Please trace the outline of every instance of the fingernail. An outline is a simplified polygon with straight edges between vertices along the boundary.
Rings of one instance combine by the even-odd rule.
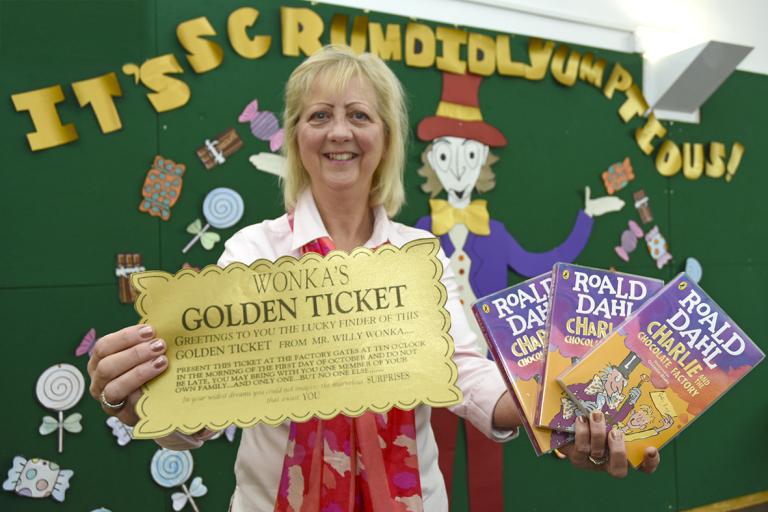
[[[165,366],[167,362],[167,358],[164,356],[160,356],[153,361],[153,365],[156,369],[160,369],[164,367]]]
[[[139,334],[142,339],[148,339],[152,337],[153,335],[153,330],[151,326],[147,325],[145,325],[138,330]]]
[[[602,422],[603,420],[603,413],[599,411],[593,411],[591,414],[591,418],[593,422],[598,423]]]
[[[165,347],[165,344],[163,340],[158,339],[150,344],[150,349],[154,352],[158,352],[162,351]]]
[[[621,441],[623,438],[623,432],[619,430],[612,430],[610,434],[612,438],[616,441]]]
[[[581,422],[582,423],[586,423],[586,417],[582,415],[581,416],[577,416],[577,421]]]

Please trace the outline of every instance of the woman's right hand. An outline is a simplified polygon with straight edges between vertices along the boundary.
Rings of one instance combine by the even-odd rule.
[[[166,347],[164,340],[156,338],[154,329],[148,325],[135,325],[107,335],[98,340],[88,363],[88,372],[91,380],[90,395],[99,402],[106,413],[115,416],[126,425],[134,426],[139,419],[135,412],[135,406],[141,395],[141,386],[162,373],[168,366],[168,360],[165,355]]]

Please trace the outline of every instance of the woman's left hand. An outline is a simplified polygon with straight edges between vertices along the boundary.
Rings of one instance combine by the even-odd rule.
[[[623,478],[627,475],[629,466],[626,455],[626,448],[623,433],[617,429],[612,430],[610,434],[606,435],[606,426],[603,413],[599,411],[594,411],[588,417],[580,415],[575,423],[575,442],[559,450],[566,454],[573,465],[580,468],[606,472],[615,478]],[[654,472],[660,463],[660,457],[657,448],[648,447],[644,455],[644,459],[638,470],[649,474]]]

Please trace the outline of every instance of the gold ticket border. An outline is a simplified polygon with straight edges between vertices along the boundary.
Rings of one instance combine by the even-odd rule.
[[[266,424],[276,426],[287,420],[302,422],[315,416],[321,419],[329,419],[340,414],[356,418],[367,411],[386,413],[394,407],[409,411],[421,404],[437,407],[447,407],[461,402],[463,395],[455,385],[458,377],[458,369],[452,358],[455,350],[450,332],[451,318],[445,307],[447,300],[447,291],[440,280],[443,274],[443,265],[437,257],[440,247],[437,238],[427,238],[410,241],[399,249],[391,244],[386,244],[373,251],[363,247],[356,248],[349,254],[335,250],[324,257],[316,253],[307,253],[299,259],[292,256],[282,256],[274,262],[267,259],[258,259],[248,266],[239,262],[232,263],[223,269],[216,265],[208,265],[198,272],[193,269],[184,269],[174,274],[161,271],[151,271],[131,274],[131,283],[139,295],[134,305],[142,324],[148,323],[148,313],[143,304],[148,296],[148,282],[159,279],[165,282],[205,276],[211,273],[226,274],[237,272],[281,270],[303,266],[309,262],[345,260],[397,253],[419,253],[427,257],[433,268],[432,280],[435,293],[438,297],[437,306],[443,321],[440,331],[445,347],[443,364],[448,368],[450,375],[448,384],[452,386],[451,393],[455,396],[450,400],[434,400],[429,398],[372,403],[368,407],[352,408],[338,408],[326,411],[320,410],[315,414],[309,411],[303,414],[287,414],[260,419],[254,416],[221,422],[213,421],[179,425],[170,423],[161,428],[147,431],[146,426],[150,422],[146,409],[149,399],[149,383],[142,386],[142,394],[135,408],[139,420],[134,428],[133,437],[138,439],[162,437],[171,434],[175,429],[189,435],[206,428],[216,431],[224,429],[233,424],[241,428],[252,427],[261,421]]]

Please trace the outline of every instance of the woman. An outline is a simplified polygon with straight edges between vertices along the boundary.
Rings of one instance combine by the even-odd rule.
[[[227,242],[219,266],[238,261],[248,264],[259,258],[274,260],[283,255],[298,257],[307,252],[325,253],[334,248],[347,251],[359,246],[374,248],[387,242],[397,246],[432,234],[390,221],[404,202],[403,175],[407,121],[402,86],[383,61],[369,54],[357,56],[345,47],[328,46],[308,59],[293,72],[286,86],[284,123],[286,134],[287,176],[282,184],[287,215],[242,229]],[[350,505],[367,510],[447,510],[447,496],[437,463],[437,450],[429,422],[431,409],[422,405],[411,412],[394,409],[385,415],[368,413],[354,420],[339,415],[336,419],[270,427],[261,425],[244,430],[235,469],[237,482],[232,510],[298,510],[303,504],[316,511],[335,503],[346,511]],[[130,327],[100,339],[89,362],[91,393],[108,413],[131,425],[138,421],[133,408],[140,395],[140,386],[166,370],[165,344],[147,325]],[[447,308],[452,317],[451,333],[457,346],[454,356],[465,401],[452,409],[490,437],[501,442],[515,437],[520,417],[493,363],[473,351],[474,339],[458,299],[457,288],[446,257],[441,253],[445,271],[442,280],[448,292]],[[622,434],[607,436],[602,415],[598,413],[576,424],[576,442],[566,450],[574,465],[623,477],[628,472]],[[192,437],[178,433],[158,441],[164,447],[179,449],[199,447],[212,433],[203,431]],[[641,470],[653,472],[659,462],[658,452],[650,448]]]

